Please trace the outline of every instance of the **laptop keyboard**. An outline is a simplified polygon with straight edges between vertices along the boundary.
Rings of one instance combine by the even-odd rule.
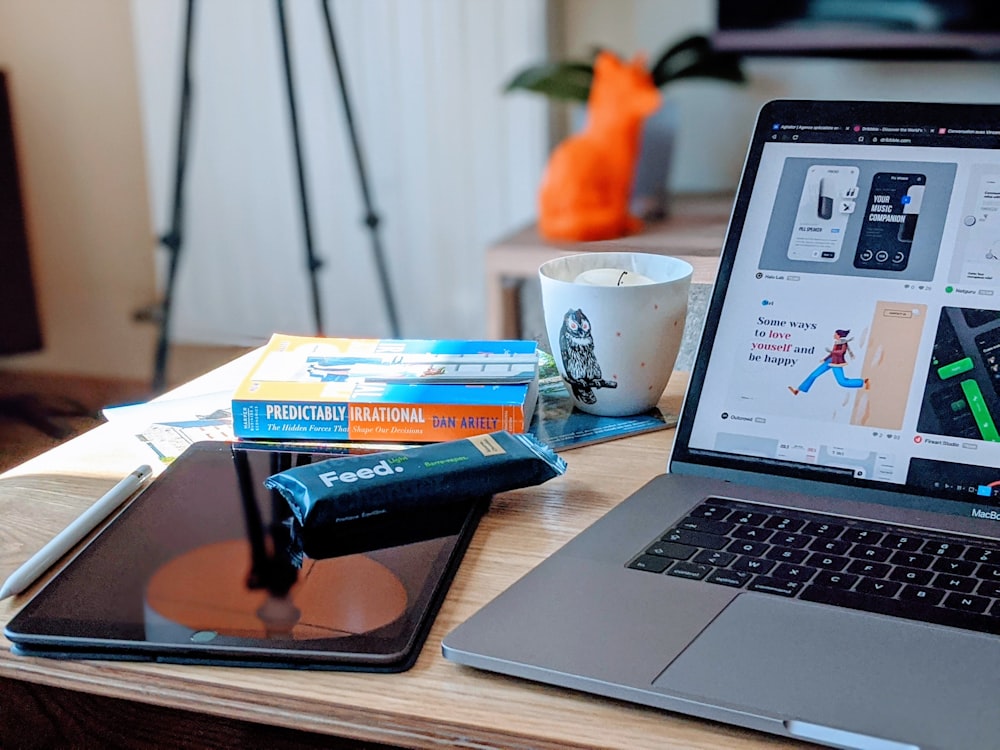
[[[903,527],[711,497],[659,536],[628,563],[628,568],[725,586],[995,634],[1000,634],[1000,545],[989,540],[921,531]]]

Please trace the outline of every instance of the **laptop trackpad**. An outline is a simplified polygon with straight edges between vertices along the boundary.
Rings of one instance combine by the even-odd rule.
[[[807,736],[820,726],[927,747],[994,747],[1000,732],[1000,713],[996,709],[996,696],[982,691],[982,686],[994,684],[1000,671],[1000,638],[758,594],[744,593],[737,597],[662,673],[652,684],[667,693],[780,720]]]

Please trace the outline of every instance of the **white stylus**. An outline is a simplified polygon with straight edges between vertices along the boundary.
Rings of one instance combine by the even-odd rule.
[[[143,465],[127,475],[74,521],[44,546],[33,556],[9,576],[0,588],[0,600],[22,592],[131,496],[136,493],[152,475],[152,468],[147,465]]]

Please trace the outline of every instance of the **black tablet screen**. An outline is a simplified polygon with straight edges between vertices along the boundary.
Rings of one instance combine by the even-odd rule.
[[[403,519],[349,529],[305,550],[283,498],[263,488],[264,477],[290,466],[334,457],[329,454],[237,448],[226,442],[195,443],[141,494],[10,622],[5,632],[17,651],[39,655],[159,659],[260,665],[366,669],[403,669],[412,662],[485,503],[464,501]]]

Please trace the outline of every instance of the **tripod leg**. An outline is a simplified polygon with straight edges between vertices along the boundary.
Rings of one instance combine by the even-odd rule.
[[[160,239],[161,244],[167,248],[170,255],[163,300],[159,312],[159,336],[156,348],[152,389],[155,394],[165,387],[169,342],[169,322],[182,241],[184,180],[188,149],[188,133],[191,103],[190,57],[193,35],[194,0],[187,0],[181,80],[181,89],[177,138],[172,214],[170,229]]]
[[[302,152],[297,113],[295,90],[291,66],[288,37],[284,6],[284,0],[276,0],[288,98],[289,113],[292,132],[305,244],[307,264],[310,279],[316,335],[322,336],[323,327],[317,273],[322,264],[314,250],[307,192],[302,156]]]
[[[342,67],[330,8],[328,0],[320,0],[343,106],[345,119],[351,143],[359,183],[365,208],[365,223],[370,231],[373,250],[387,312],[392,337],[400,338],[400,329],[386,263],[378,231],[380,219],[374,209],[368,183],[366,169],[359,143],[346,82]]]

